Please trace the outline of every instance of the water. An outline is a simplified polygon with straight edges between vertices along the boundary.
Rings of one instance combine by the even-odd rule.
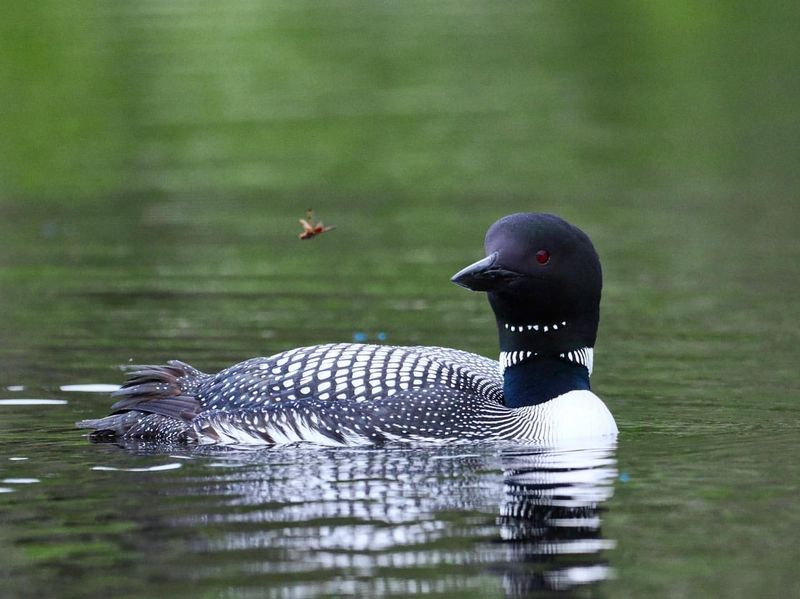
[[[792,6],[561,3],[407,2],[396,4],[275,2],[91,4],[9,3],[0,25],[0,568],[3,596],[186,596],[217,597],[406,596],[420,591],[443,597],[549,596],[782,597],[800,594],[797,564],[800,409],[797,390],[800,265],[798,11]],[[492,356],[498,349],[486,299],[450,285],[448,277],[480,256],[483,231],[498,216],[520,210],[555,211],[588,231],[604,260],[605,286],[593,384],[615,415],[621,431],[617,447],[542,448],[486,445],[356,450],[296,448],[250,451],[89,444],[72,423],[106,413],[109,391],[123,379],[116,365],[181,359],[207,371],[302,344],[350,340],[457,347]],[[309,206],[335,231],[301,243],[297,221]]]

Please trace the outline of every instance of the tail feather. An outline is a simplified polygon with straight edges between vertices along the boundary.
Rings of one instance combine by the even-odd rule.
[[[196,440],[196,436],[190,424],[186,421],[151,413],[147,414],[135,411],[109,415],[103,418],[83,420],[76,423],[77,428],[93,429],[89,436],[90,440],[97,442],[111,442],[120,439],[134,439],[161,442],[190,442]]]
[[[85,420],[76,423],[77,427],[95,429],[91,438],[98,440],[115,437],[165,439],[185,439],[192,419],[196,417],[202,407],[196,393],[201,383],[210,376],[180,361],[174,360],[163,366],[151,365],[131,366],[124,369],[128,371],[126,383],[111,396],[118,400],[111,406],[112,414],[104,418]]]

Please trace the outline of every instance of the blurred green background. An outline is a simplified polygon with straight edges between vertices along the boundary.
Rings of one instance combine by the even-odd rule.
[[[673,202],[722,191],[760,200],[797,185],[797,8],[790,3],[546,2],[227,2],[17,2],[6,2],[0,32],[0,169],[3,199],[39,198],[97,201],[117,193],[302,192],[373,194],[377,203],[397,196],[430,199],[459,195],[494,199],[521,194],[534,199],[594,196],[598,202],[626,202],[669,187]]]
[[[62,383],[119,382],[116,364],[181,358],[209,371],[300,344],[360,339],[457,347],[493,356],[497,350],[493,318],[483,298],[449,285],[449,275],[481,256],[482,234],[495,218],[521,210],[554,211],[588,231],[604,260],[605,288],[593,386],[613,410],[622,431],[618,459],[633,481],[619,489],[604,519],[618,550],[610,553],[613,596],[787,596],[798,591],[795,560],[800,472],[785,456],[798,435],[797,366],[800,355],[800,110],[800,7],[797,3],[573,1],[334,2],[245,0],[47,1],[6,0],[0,10],[0,386],[57,398]],[[86,396],[46,415],[0,412],[5,451],[20,452],[35,432],[54,444],[41,449],[39,469],[68,476],[86,471],[73,420],[105,413],[107,398]],[[39,577],[41,563],[18,557],[9,571],[14,586],[61,584],[66,572],[53,563],[52,578]],[[29,505],[46,540],[56,527],[69,543],[82,533],[48,520],[50,496],[45,492]],[[300,243],[298,220],[309,206],[336,231]],[[32,519],[7,518],[5,551],[27,537]],[[109,581],[90,569],[90,588],[106,590]],[[159,586],[137,578],[135,588],[150,594]],[[165,565],[180,573],[187,565],[176,556]],[[459,574],[473,582],[468,564]]]

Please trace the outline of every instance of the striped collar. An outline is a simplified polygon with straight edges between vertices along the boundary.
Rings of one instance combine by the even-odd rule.
[[[579,364],[587,368],[589,375],[592,375],[593,365],[593,348],[588,347],[561,353],[559,357],[573,363]],[[514,366],[530,358],[537,356],[538,352],[520,350],[520,351],[501,352],[499,359],[501,374],[502,375],[508,367]]]

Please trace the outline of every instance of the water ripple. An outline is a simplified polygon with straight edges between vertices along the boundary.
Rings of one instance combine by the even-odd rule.
[[[63,405],[68,403],[68,400],[50,399],[26,399],[19,398],[15,399],[0,399],[0,406],[6,405],[7,406],[17,406],[40,405]]]

